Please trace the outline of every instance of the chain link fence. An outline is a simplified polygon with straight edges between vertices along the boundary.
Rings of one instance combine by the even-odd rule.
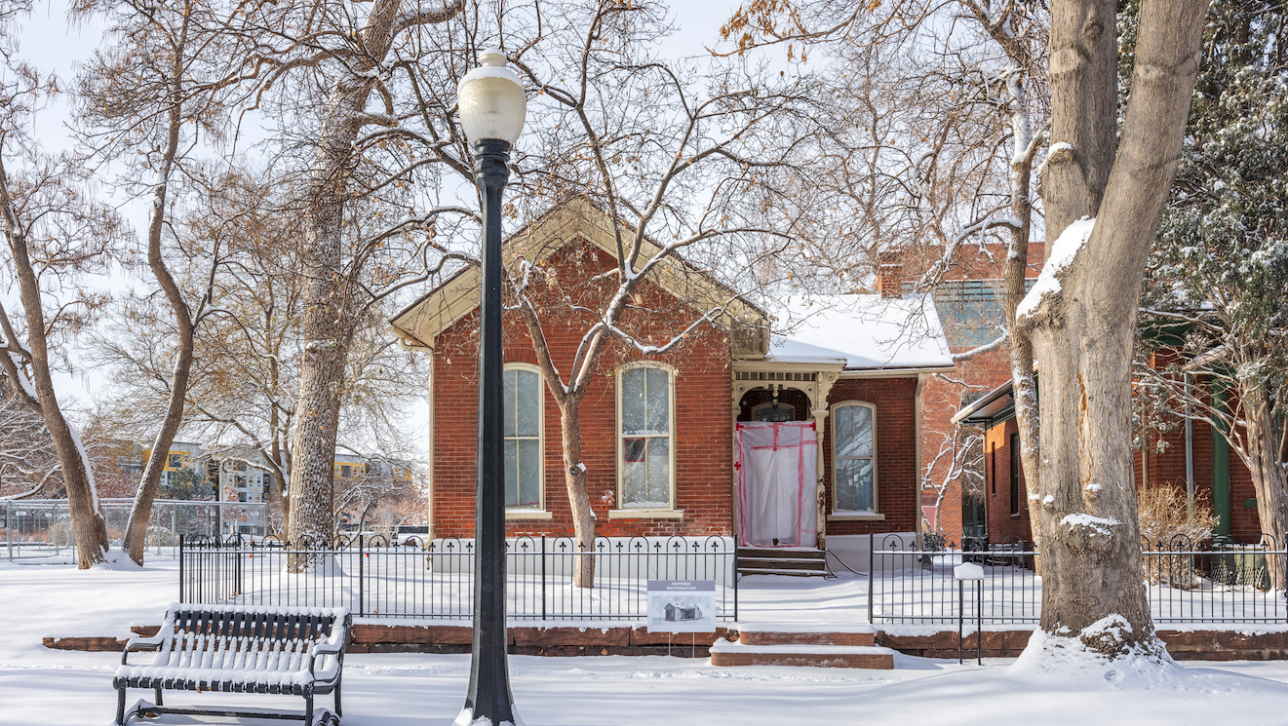
[[[149,522],[147,545],[156,555],[176,555],[180,536],[221,537],[235,535],[261,537],[266,534],[268,521],[267,504],[262,502],[229,502],[174,500],[154,500]],[[67,500],[0,500],[0,556],[8,560],[36,560],[44,558],[73,559],[77,556]],[[112,546],[121,546],[133,505],[133,499],[101,499],[100,504]]]

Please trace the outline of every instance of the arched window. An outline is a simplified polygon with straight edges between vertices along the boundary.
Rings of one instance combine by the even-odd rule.
[[[619,509],[674,509],[674,468],[673,375],[670,369],[656,365],[638,364],[619,372]]]
[[[543,509],[543,403],[541,374],[535,367],[524,364],[510,364],[505,366],[503,375],[505,480],[506,507],[510,509]]]
[[[834,512],[876,512],[876,482],[875,405],[859,402],[843,402],[832,407],[834,487]]]

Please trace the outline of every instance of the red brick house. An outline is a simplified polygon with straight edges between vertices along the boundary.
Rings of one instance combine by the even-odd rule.
[[[718,299],[722,312],[663,354],[644,355],[632,346],[618,345],[601,359],[595,382],[582,401],[580,418],[588,489],[601,537],[744,534],[767,546],[845,547],[847,539],[871,532],[919,531],[920,410],[923,381],[953,367],[933,306],[920,299],[886,299],[870,294],[792,302],[804,320],[791,339],[769,334],[770,318],[757,307],[737,300],[716,281],[677,260],[660,269],[640,293],[635,316],[621,324],[640,340],[660,341],[691,324]],[[430,355],[430,530],[433,537],[470,537],[474,522],[478,273],[468,267],[390,319],[392,330],[406,346]],[[510,534],[571,535],[573,524],[564,482],[559,411],[545,385],[526,329],[516,313],[506,326],[507,440],[507,517]],[[615,268],[615,241],[602,214],[589,204],[575,201],[557,208],[506,240],[510,260],[526,259],[542,282],[534,296],[607,294],[593,285]],[[566,371],[588,325],[575,313],[542,315],[542,331],[557,368]]]
[[[1175,432],[1166,434],[1151,433],[1148,444],[1134,454],[1134,477],[1137,488],[1167,486],[1185,490],[1187,486],[1210,502],[1218,519],[1216,534],[1229,536],[1238,542],[1257,542],[1261,534],[1251,473],[1238,457],[1232,453],[1224,435],[1207,421],[1192,421],[1189,426],[1179,426]],[[987,518],[987,535],[992,542],[1002,542],[1010,538],[1032,540],[1024,473],[1019,458],[1017,426],[1011,382],[1007,382],[962,409],[953,419],[955,423],[983,427],[985,449],[984,482]],[[1168,444],[1161,453],[1155,449],[1160,437]]]

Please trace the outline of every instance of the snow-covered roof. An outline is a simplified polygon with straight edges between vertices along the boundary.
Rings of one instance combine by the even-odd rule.
[[[887,298],[871,294],[833,295],[787,300],[790,321],[793,325],[791,337],[773,336],[765,361],[783,363],[838,363],[848,370],[952,367],[953,363],[947,342],[932,301],[928,297]]]

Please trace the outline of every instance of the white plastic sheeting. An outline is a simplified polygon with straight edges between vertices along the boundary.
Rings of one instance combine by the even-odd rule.
[[[817,518],[814,505],[817,476],[817,438],[813,422],[785,422],[781,423],[741,423],[737,425],[738,457],[739,537],[743,544],[764,547],[817,547]]]

